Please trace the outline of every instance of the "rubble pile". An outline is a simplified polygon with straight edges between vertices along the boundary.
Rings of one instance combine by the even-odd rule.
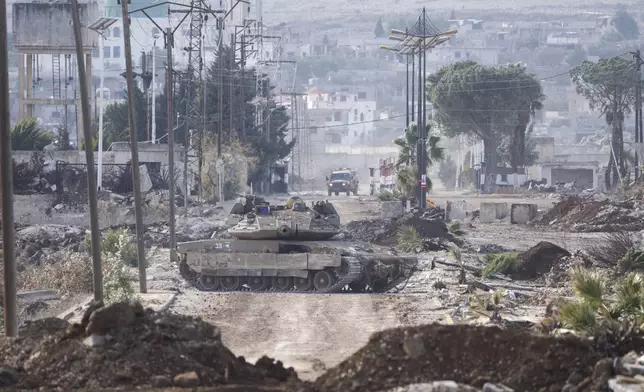
[[[316,380],[315,385],[318,391],[344,391],[361,392],[386,390],[411,384],[426,383],[441,380],[448,380],[481,388],[486,383],[501,383],[517,391],[560,391],[569,384],[568,388],[591,382],[595,364],[603,357],[593,349],[590,342],[574,337],[558,338],[550,336],[533,335],[519,330],[502,330],[496,327],[478,327],[466,325],[447,326],[434,324],[424,326],[393,329],[374,334],[366,346]]]
[[[558,203],[538,220],[537,224],[544,225],[557,226],[579,232],[603,232],[626,231],[638,231],[644,229],[644,204],[634,199],[622,202],[606,200],[600,201],[595,201],[578,197],[568,197]]]
[[[343,229],[344,236],[349,239],[377,244],[385,246],[395,246],[397,239],[397,233],[400,228],[407,226],[415,228],[420,237],[425,240],[427,249],[434,248],[446,248],[448,242],[458,242],[458,239],[453,236],[449,231],[445,223],[445,211],[439,207],[435,207],[424,212],[414,211],[408,213],[397,219],[370,219],[350,222]]]
[[[41,323],[31,328],[30,333],[15,339],[6,338],[0,339],[0,383],[15,389],[66,390],[84,388],[91,390],[102,388],[149,386],[158,387],[191,387],[227,384],[276,386],[281,384],[297,386],[300,382],[295,371],[267,357],[260,358],[255,365],[246,362],[243,357],[237,357],[224,345],[218,328],[195,318],[145,310],[140,304],[119,303],[108,306],[91,306],[80,323],[61,329],[60,323]],[[36,331],[38,326],[45,330]]]
[[[542,241],[526,251],[519,254],[519,266],[512,274],[512,278],[522,280],[534,279],[543,276],[549,272],[566,257],[572,256],[568,251],[552,243],[546,241]]]
[[[570,285],[570,277],[569,272],[572,267],[582,267],[587,268],[591,266],[592,262],[590,256],[581,250],[578,250],[569,256],[561,258],[560,260],[551,267],[550,271],[543,275],[542,278],[546,286],[551,287],[562,287]]]

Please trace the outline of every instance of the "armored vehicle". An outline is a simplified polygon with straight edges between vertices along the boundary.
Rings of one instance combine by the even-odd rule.
[[[214,239],[179,243],[177,247],[182,275],[200,289],[206,291],[287,291],[308,292],[312,291],[328,293],[341,292],[386,292],[409,278],[417,265],[417,257],[401,255],[388,248],[351,241],[338,241],[333,239],[340,231],[340,217],[330,202],[318,201],[308,206],[298,197],[289,199],[286,205],[252,204],[252,209],[235,225],[227,231],[233,239]]]
[[[330,176],[325,179],[327,179],[328,195],[331,196],[333,192],[337,196],[340,192],[344,193],[348,196],[352,193],[357,196],[359,183],[357,173],[356,171],[348,168],[341,168],[332,172]]]

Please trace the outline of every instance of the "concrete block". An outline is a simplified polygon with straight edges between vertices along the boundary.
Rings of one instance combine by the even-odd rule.
[[[467,203],[463,200],[458,201],[447,201],[446,206],[446,220],[466,220]]]
[[[510,216],[510,208],[507,203],[495,203],[496,207],[496,219],[498,220],[505,219],[509,214]]]
[[[480,223],[491,223],[495,222],[497,212],[496,207],[496,203],[481,203],[479,218]]]
[[[511,224],[525,224],[532,220],[536,217],[538,210],[537,204],[512,204],[511,211]]]
[[[404,212],[403,204],[399,201],[387,201],[381,203],[381,219],[393,219],[398,218],[402,216]]]

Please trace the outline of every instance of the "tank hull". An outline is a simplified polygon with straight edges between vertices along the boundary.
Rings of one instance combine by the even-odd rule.
[[[398,255],[386,248],[357,242],[236,239],[238,240],[208,240],[179,243],[177,249],[181,259],[181,273],[198,288],[207,291],[238,291],[242,290],[257,291],[314,292],[328,293],[349,292],[387,292],[408,279],[417,267],[417,257]]]

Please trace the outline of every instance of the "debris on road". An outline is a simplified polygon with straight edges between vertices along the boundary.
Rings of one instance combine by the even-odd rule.
[[[644,204],[635,199],[620,202],[608,200],[598,201],[572,196],[564,199],[558,203],[538,220],[537,224],[555,226],[579,232],[603,232],[626,231],[638,231],[644,229]]]

